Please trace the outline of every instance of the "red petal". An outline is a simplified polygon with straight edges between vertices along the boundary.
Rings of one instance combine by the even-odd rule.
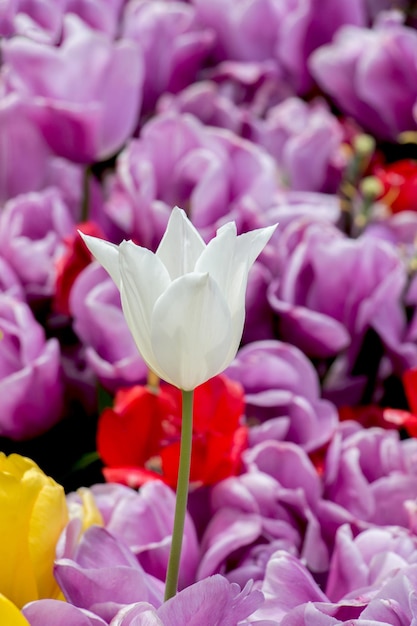
[[[92,257],[84,242],[77,231],[74,235],[69,237],[65,240],[66,250],[56,264],[56,274],[55,291],[53,305],[55,311],[65,315],[70,315],[69,306],[69,298],[71,290],[76,279],[83,269],[88,266],[91,262]],[[84,233],[94,236],[102,237],[101,229],[94,223],[90,222],[84,222],[76,226]]]
[[[417,436],[417,416],[409,412],[401,410],[388,408],[383,411],[384,415],[384,419],[396,425],[397,428],[405,428],[410,436],[415,437]]]
[[[416,368],[405,371],[402,378],[405,391],[407,399],[410,409],[412,413],[417,414],[417,368]]]
[[[120,390],[116,395],[114,409],[106,409],[99,418],[97,432],[97,448],[100,456],[106,465],[115,467],[122,466],[143,466],[149,458],[158,454],[163,434],[163,423],[171,413],[172,408],[171,399],[167,397],[161,389],[158,393],[151,392],[147,387],[136,386],[125,390]]]
[[[155,480],[163,480],[161,475],[143,468],[133,467],[118,467],[114,468],[103,468],[103,472],[106,482],[109,482],[123,484],[133,488],[138,488],[147,482]]]

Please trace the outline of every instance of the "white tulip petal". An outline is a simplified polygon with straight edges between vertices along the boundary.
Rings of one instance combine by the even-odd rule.
[[[232,311],[235,309],[234,302],[241,302],[242,288],[246,289],[247,276],[250,268],[274,232],[276,226],[260,229],[236,236],[236,228],[234,223],[229,223],[219,229],[215,238],[211,240],[197,262],[195,272],[208,272],[218,284]]]
[[[239,346],[243,330],[245,315],[245,298],[248,274],[252,265],[274,232],[276,226],[260,229],[237,236],[235,223],[228,223],[217,231],[216,237],[209,242],[205,250],[196,264],[196,271],[203,272],[209,272],[217,283],[230,309],[232,320],[232,339],[230,347],[230,353],[226,355],[225,361],[229,361],[230,355],[234,356]]]
[[[172,280],[194,270],[196,262],[206,246],[199,233],[188,219],[184,211],[175,206],[169,220],[167,228],[156,252],[156,254],[164,264],[168,270]]]
[[[80,231],[78,231],[90,252],[91,252],[96,259],[108,273],[120,290],[119,252],[119,247],[114,244],[98,238],[84,234]]]
[[[168,272],[163,264],[150,250],[135,245],[131,242],[123,242],[120,246],[120,268],[122,284],[121,291],[122,308],[128,325],[140,353],[147,364],[159,374],[151,345],[151,318],[155,303],[171,283]]]
[[[167,379],[180,388],[190,390],[217,374],[224,368],[224,360],[230,349],[232,330],[230,313],[226,303],[217,285],[208,274],[200,274],[192,273],[176,279],[157,302],[153,311],[151,334],[152,347],[157,361],[167,375]]]
[[[251,267],[270,239],[277,228],[278,224],[274,224],[274,225],[250,231],[239,235],[237,239],[239,251],[238,254],[248,254],[248,270]]]

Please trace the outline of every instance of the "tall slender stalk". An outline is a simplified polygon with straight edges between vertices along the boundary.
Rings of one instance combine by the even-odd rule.
[[[193,405],[193,391],[186,391],[182,390],[182,415],[181,438],[179,467],[177,485],[175,513],[171,547],[167,572],[165,590],[165,601],[174,596],[177,591],[180,561],[187,504],[188,496],[192,443]]]

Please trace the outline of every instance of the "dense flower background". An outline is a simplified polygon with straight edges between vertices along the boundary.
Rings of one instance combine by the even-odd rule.
[[[8,626],[228,626],[248,624],[294,626],[409,626],[417,621],[417,11],[412,0],[8,0],[0,5],[0,621]],[[190,495],[181,562],[179,594],[162,602],[173,521],[181,423],[181,391],[149,374],[125,322],[116,285],[89,253],[77,231],[118,244],[126,238],[155,252],[174,206],[181,206],[207,243],[226,222],[235,221],[239,233],[280,223],[249,274],[243,342],[230,367],[196,389]]]

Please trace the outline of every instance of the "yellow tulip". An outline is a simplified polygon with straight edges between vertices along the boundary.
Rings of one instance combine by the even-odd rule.
[[[8,457],[0,452],[0,592],[20,608],[28,602],[42,598],[58,598],[60,591],[53,574],[56,544],[61,532],[68,521],[68,512],[63,488],[51,478],[45,475],[33,461],[19,455],[13,454]]]
[[[4,596],[0,594],[0,622],[2,625],[13,626],[29,626],[29,622],[25,618],[16,606],[9,600]]]

